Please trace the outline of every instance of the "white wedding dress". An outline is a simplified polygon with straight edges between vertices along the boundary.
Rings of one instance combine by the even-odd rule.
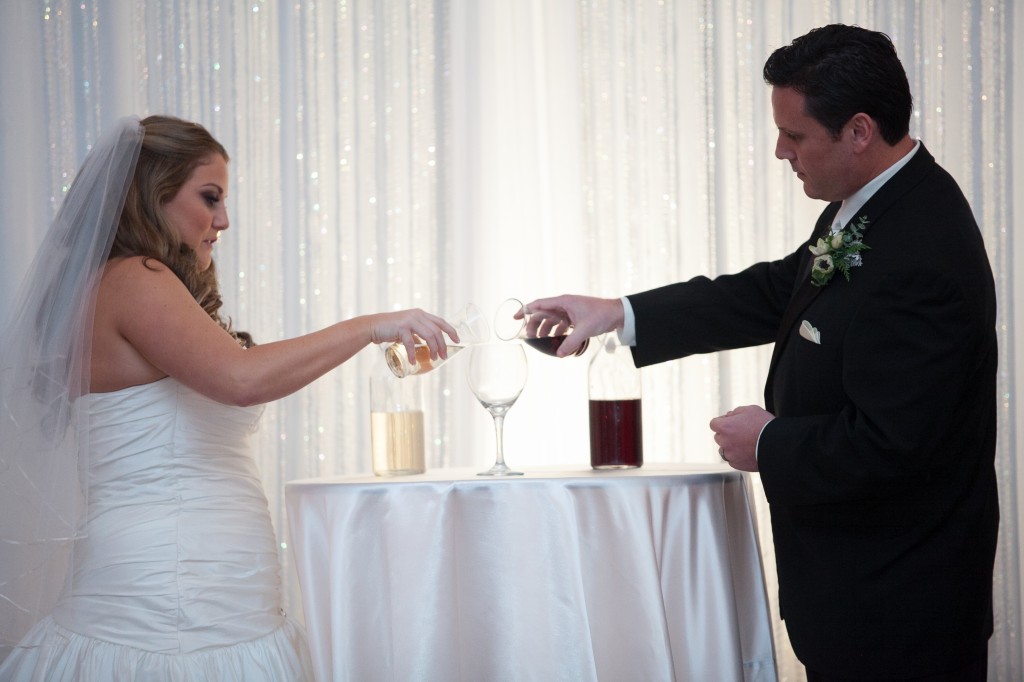
[[[154,383],[81,398],[75,408],[92,411],[87,536],[75,544],[73,580],[52,614],[36,624],[0,668],[0,681],[93,682],[148,681],[284,682],[312,680],[312,668],[303,631],[281,611],[278,553],[267,503],[248,442],[259,421],[263,406],[242,409],[212,401],[167,377]]]

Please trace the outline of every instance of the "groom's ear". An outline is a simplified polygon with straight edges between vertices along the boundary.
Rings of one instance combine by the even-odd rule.
[[[868,115],[862,112],[854,114],[844,127],[843,135],[848,135],[853,147],[854,153],[861,153],[869,147],[879,133],[877,123]]]

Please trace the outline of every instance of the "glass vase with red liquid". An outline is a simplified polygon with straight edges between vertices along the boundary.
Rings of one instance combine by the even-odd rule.
[[[634,364],[630,347],[617,344],[613,334],[607,334],[590,364],[588,372],[589,394],[589,421],[591,466],[597,470],[638,468],[643,465],[641,388],[641,372]]]

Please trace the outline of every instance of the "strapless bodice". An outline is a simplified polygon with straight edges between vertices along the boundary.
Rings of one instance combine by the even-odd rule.
[[[87,536],[75,545],[72,589],[62,597],[54,614],[58,623],[70,630],[152,651],[182,653],[253,639],[269,632],[281,623],[278,554],[259,473],[250,452],[249,438],[257,426],[263,406],[243,408],[219,404],[169,378],[149,384],[81,398],[76,409],[89,411]]]
[[[71,578],[53,613],[38,622],[0,666],[2,682],[191,682],[202,679],[223,682],[299,682],[312,679],[312,668],[304,633],[281,609],[278,554],[266,498],[248,445],[263,409],[227,406],[208,399],[169,377],[153,383],[78,399],[74,408],[88,418],[87,442],[87,510],[84,536],[74,544]]]

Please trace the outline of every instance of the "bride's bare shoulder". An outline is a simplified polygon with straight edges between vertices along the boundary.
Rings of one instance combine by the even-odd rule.
[[[155,258],[139,255],[113,258],[108,261],[104,268],[104,277],[125,277],[146,276],[150,273],[170,272],[169,268],[162,262]]]
[[[102,287],[112,289],[134,291],[140,289],[150,289],[154,287],[170,287],[174,288],[183,287],[182,283],[169,267],[157,259],[143,256],[130,256],[121,258],[111,259],[105,266],[102,277]]]
[[[122,319],[126,316],[147,318],[152,314],[172,307],[194,305],[194,300],[181,280],[164,264],[156,259],[137,256],[109,260],[105,266],[97,292],[97,314],[102,316],[106,310],[115,319]]]

